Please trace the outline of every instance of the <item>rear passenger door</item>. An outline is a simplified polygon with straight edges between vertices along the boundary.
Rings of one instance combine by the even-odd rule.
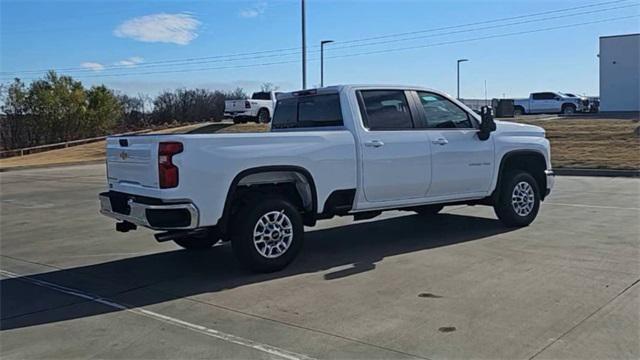
[[[360,137],[363,188],[366,200],[370,202],[400,201],[408,199],[423,198],[429,187],[431,179],[431,157],[427,134],[416,130],[415,121],[417,108],[409,97],[410,93],[403,90],[362,90],[357,92],[359,104],[365,130]]]

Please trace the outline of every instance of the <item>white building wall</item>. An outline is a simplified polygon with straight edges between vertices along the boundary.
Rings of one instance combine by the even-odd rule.
[[[600,111],[640,111],[640,34],[600,37],[600,52],[599,56],[600,66]]]

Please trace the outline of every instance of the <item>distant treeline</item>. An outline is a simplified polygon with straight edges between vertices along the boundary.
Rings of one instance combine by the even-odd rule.
[[[28,85],[18,79],[9,84],[2,85],[2,102],[0,118],[0,149],[8,150],[93,137],[136,130],[168,124],[190,123],[223,120],[224,100],[247,98],[245,92],[239,88],[232,92],[203,89],[178,89],[174,91],[165,91],[153,98],[143,94],[132,96],[119,93],[103,85],[86,88],[78,81],[69,76],[61,76],[52,71],[43,78],[32,82]]]

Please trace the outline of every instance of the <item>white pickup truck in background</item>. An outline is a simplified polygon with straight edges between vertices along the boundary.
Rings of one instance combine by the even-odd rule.
[[[224,116],[233,119],[234,123],[245,123],[249,121],[254,121],[258,123],[269,123],[273,114],[277,98],[278,93],[271,91],[273,92],[256,92],[252,94],[251,99],[229,100],[225,101],[225,105]]]
[[[155,235],[158,241],[172,240],[186,249],[207,249],[219,241],[230,241],[234,252],[242,264],[256,271],[277,271],[290,263],[302,247],[304,226],[312,226],[320,219],[349,215],[357,220],[371,218],[387,210],[398,209],[417,212],[425,216],[434,215],[448,204],[492,205],[498,217],[507,226],[526,226],[535,219],[541,201],[549,194],[554,182],[551,168],[549,143],[542,128],[529,125],[495,121],[486,107],[482,115],[477,115],[462,103],[439,91],[418,87],[390,86],[347,86],[329,87],[284,94],[279,98],[270,133],[136,135],[107,138],[107,172],[108,191],[100,194],[101,213],[117,220],[116,229],[125,232],[141,226],[162,232]]]
[[[517,115],[528,114],[553,113],[572,114],[578,112],[588,111],[588,103],[585,105],[579,97],[573,97],[557,92],[540,92],[536,93],[531,93],[528,99],[514,99],[514,114]]]

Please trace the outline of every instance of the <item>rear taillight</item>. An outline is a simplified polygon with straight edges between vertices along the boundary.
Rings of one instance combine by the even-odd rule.
[[[159,180],[159,184],[160,188],[173,188],[178,186],[179,182],[179,169],[172,161],[173,156],[183,151],[183,147],[182,143],[176,142],[161,142],[159,145],[158,158]]]
[[[250,107],[251,109],[251,105],[250,101],[245,101],[245,108],[249,109]]]

